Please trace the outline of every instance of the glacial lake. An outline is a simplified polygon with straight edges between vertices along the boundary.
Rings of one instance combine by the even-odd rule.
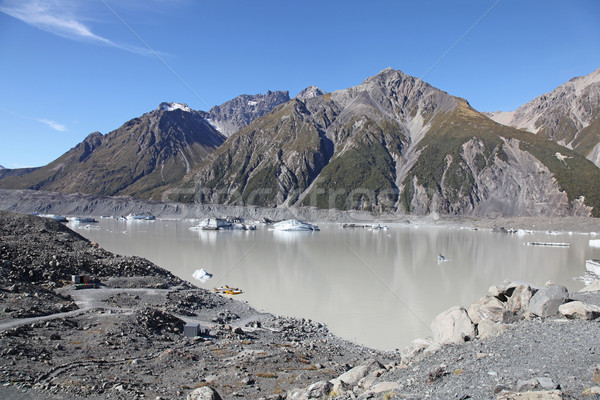
[[[376,231],[360,228],[342,228],[339,224],[319,223],[320,232],[277,232],[262,224],[254,231],[196,231],[188,229],[199,224],[194,220],[129,221],[112,219],[100,219],[98,224],[80,225],[68,224],[71,228],[110,252],[144,257],[180,277],[206,289],[227,285],[241,288],[245,293],[234,297],[247,302],[256,309],[280,315],[307,318],[327,324],[331,332],[346,339],[374,348],[385,350],[402,349],[417,338],[430,336],[430,323],[436,315],[454,305],[467,306],[487,293],[487,288],[507,278],[529,282],[542,287],[548,279],[566,286],[571,292],[584,286],[583,281],[575,279],[585,274],[585,259],[600,258],[600,248],[589,246],[589,240],[600,237],[596,235],[538,232],[521,235],[496,233],[490,231],[407,224],[388,224],[389,229]],[[204,284],[193,278],[194,270],[205,268],[213,277]],[[525,245],[529,242],[565,242],[571,245],[563,248]],[[448,261],[438,263],[438,254],[444,255]]]

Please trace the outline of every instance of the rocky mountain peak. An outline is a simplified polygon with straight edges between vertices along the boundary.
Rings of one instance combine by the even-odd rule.
[[[564,85],[571,85],[579,94],[583,91],[588,87],[593,85],[600,84],[600,67],[598,69],[591,73],[585,76],[577,77],[571,79]]]
[[[102,138],[103,136],[103,134],[102,133],[98,131],[95,131],[91,133],[83,140],[85,141],[89,141],[93,140],[97,138]]]
[[[193,111],[187,104],[183,103],[178,103],[174,102],[168,103],[169,102],[164,102],[159,105],[159,106],[158,110],[165,111],[170,112],[168,111],[181,110],[187,112],[191,112]]]
[[[218,106],[213,107],[209,112],[204,113],[204,117],[221,133],[227,137],[244,127],[254,120],[266,114],[278,105],[286,102],[290,100],[289,91],[267,91],[267,94],[245,95],[241,95]]]
[[[427,123],[439,112],[453,110],[458,103],[454,97],[432,86],[420,79],[391,68],[387,68],[376,75],[368,78],[358,85],[347,89],[334,92],[331,95],[332,100],[341,105],[345,113],[352,115],[356,113],[368,114],[373,118],[378,119],[383,117],[394,121],[406,131],[413,145],[417,144],[423,136]]]
[[[600,138],[597,127],[600,123],[600,68],[585,76],[573,78],[550,92],[537,97],[513,111],[504,112],[500,111],[485,114],[498,123],[541,135],[562,145],[570,148],[585,156],[597,165],[600,165]]]
[[[302,101],[320,96],[325,94],[325,92],[319,88],[315,86],[311,85],[301,91],[295,98]]]

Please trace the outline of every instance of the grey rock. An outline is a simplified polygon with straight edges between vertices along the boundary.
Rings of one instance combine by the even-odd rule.
[[[591,320],[600,317],[600,307],[595,305],[587,304],[580,301],[573,301],[560,305],[558,310],[560,314],[564,316],[569,319],[578,319]]]
[[[443,376],[447,374],[447,373],[444,366],[438,366],[428,372],[427,377],[427,383],[431,384],[432,383],[438,380]]]
[[[461,343],[474,338],[475,336],[475,327],[468,315],[466,310],[461,307],[455,306],[438,315],[431,323],[431,329],[433,333],[433,341],[440,344]]]
[[[529,302],[528,310],[532,313],[543,318],[555,315],[559,312],[559,307],[568,300],[569,296],[567,288],[559,285],[543,287],[535,293],[531,298]]]
[[[358,385],[360,380],[364,378],[372,372],[379,370],[384,369],[384,367],[381,363],[376,360],[372,360],[368,362],[353,368],[341,375],[330,381],[335,385],[338,380],[346,383],[351,387]]]
[[[517,319],[514,312],[507,310],[504,303],[494,296],[489,295],[481,298],[474,303],[470,305],[467,311],[468,314],[474,324],[478,324],[483,320],[489,320],[493,322],[509,323],[513,322]]]
[[[332,392],[342,394],[346,392],[351,391],[353,387],[349,384],[339,379],[335,379],[331,381],[333,385],[332,388]]]
[[[596,383],[600,383],[600,365],[596,365],[594,368],[592,380]]]
[[[518,392],[522,392],[534,390],[538,385],[538,381],[535,377],[531,379],[523,380],[518,380],[517,382],[516,389]]]
[[[546,377],[538,377],[535,379],[537,379],[539,387],[545,390],[549,390],[560,389],[559,385],[550,378]]]
[[[488,295],[496,297],[503,302],[506,302],[513,293],[515,289],[519,286],[531,286],[529,283],[522,281],[506,279],[499,284],[491,286],[488,290]]]
[[[517,313],[523,313],[528,310],[529,301],[535,292],[529,284],[524,284],[516,287],[508,299],[507,304],[507,310]]]
[[[324,381],[320,381],[311,385],[305,389],[294,389],[289,392],[287,398],[289,400],[301,400],[320,399],[326,397],[330,394],[333,384],[330,382]]]
[[[579,290],[580,293],[600,291],[600,280],[596,280],[583,288]]]
[[[362,397],[367,398],[371,396],[376,396],[383,393],[392,393],[398,391],[400,388],[400,384],[397,382],[390,382],[387,381],[383,382],[379,382],[370,387],[368,390],[363,393]]]
[[[385,368],[377,370],[371,372],[366,376],[359,381],[359,385],[358,386],[364,389],[369,389],[382,374],[386,372]]]
[[[562,392],[559,390],[553,390],[549,391],[538,391],[516,392],[500,392],[494,400],[562,400],[563,398]]]
[[[187,395],[186,400],[222,400],[221,396],[213,389],[207,386],[194,389],[191,393]]]
[[[478,332],[478,336],[480,339],[484,339],[498,336],[510,328],[507,325],[489,320],[483,320],[478,324],[477,328]]]
[[[430,346],[433,342],[428,339],[416,339],[408,346],[401,351],[401,357],[403,362],[407,363],[417,356],[417,355],[421,353]]]

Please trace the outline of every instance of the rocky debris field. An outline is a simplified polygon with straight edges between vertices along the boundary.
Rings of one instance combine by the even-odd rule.
[[[550,283],[540,289],[524,282],[506,281],[489,289],[487,294],[468,307],[454,306],[431,321],[432,338],[420,339],[401,352],[377,352],[334,337],[319,322],[275,316],[255,311],[246,303],[199,289],[141,258],[117,256],[107,252],[56,222],[31,216],[0,211],[0,399],[193,399],[396,399],[599,399],[600,391],[600,283],[581,293],[569,293],[566,288]],[[98,287],[77,290],[70,280],[72,274],[87,274]],[[192,339],[183,335],[185,323],[197,323],[207,331]]]
[[[285,398],[287,391],[323,379],[331,379],[372,357],[389,360],[392,356],[349,343],[335,337],[320,323],[259,313],[245,303],[198,288],[141,258],[119,256],[107,252],[55,221],[28,215],[0,212],[0,398],[5,399],[123,399],[146,398],[183,399],[196,388],[211,387],[224,398]],[[76,290],[70,281],[73,274],[87,274],[99,287]],[[184,338],[183,329],[186,322],[199,323],[207,333],[194,338]]]

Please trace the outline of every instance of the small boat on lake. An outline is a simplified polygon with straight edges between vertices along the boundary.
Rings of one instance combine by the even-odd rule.
[[[273,229],[277,231],[319,231],[319,227],[306,222],[300,221],[296,219],[290,219],[273,224]]]

